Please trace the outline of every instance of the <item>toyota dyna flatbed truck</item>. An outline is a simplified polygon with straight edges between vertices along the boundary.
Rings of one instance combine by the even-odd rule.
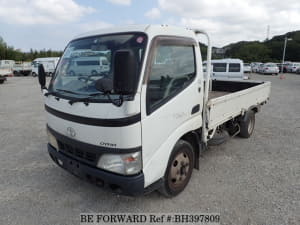
[[[247,139],[252,134],[255,122],[255,115],[268,100],[271,86],[270,82],[252,81],[235,81],[223,80],[211,81],[209,76],[211,67],[208,66],[206,76],[202,69],[202,59],[197,35],[205,35],[208,40],[207,65],[211,64],[211,45],[207,33],[203,31],[160,25],[138,25],[115,28],[87,33],[74,38],[68,45],[47,88],[45,84],[45,73],[42,65],[39,66],[39,80],[45,100],[45,109],[47,113],[48,152],[55,163],[76,176],[117,193],[128,195],[138,195],[157,190],[169,197],[179,194],[187,185],[194,169],[199,169],[199,157],[209,144],[223,143],[224,137],[238,135]],[[81,57],[94,57],[97,56],[106,57],[110,69],[95,74],[81,73],[69,74],[68,69]]]

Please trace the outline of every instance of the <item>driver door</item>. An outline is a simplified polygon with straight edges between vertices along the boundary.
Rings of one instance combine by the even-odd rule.
[[[157,37],[152,43],[148,59],[142,92],[141,110],[142,118],[142,134],[143,156],[143,162],[145,177],[145,185],[159,179],[163,174],[168,158],[168,154],[177,140],[175,140],[185,128],[190,121],[197,116],[201,119],[201,111],[202,99],[201,82],[196,77],[198,71],[200,72],[201,67],[197,67],[196,54],[201,60],[200,52],[194,39],[189,38],[161,37]],[[194,129],[191,125],[188,129]],[[198,126],[194,122],[193,126]],[[199,123],[203,122],[199,119]]]

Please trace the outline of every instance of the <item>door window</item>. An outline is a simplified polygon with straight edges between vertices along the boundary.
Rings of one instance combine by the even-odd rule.
[[[177,94],[182,91],[186,86],[192,82],[196,74],[196,69],[194,49],[193,45],[169,45],[165,44],[163,45],[159,45],[155,48],[154,52],[154,56],[151,64],[148,83],[147,92],[147,108],[148,113],[153,111],[162,105]]]
[[[213,72],[226,72],[226,63],[213,63]]]
[[[240,64],[238,63],[230,63],[229,66],[229,72],[240,72],[241,71],[240,66]]]

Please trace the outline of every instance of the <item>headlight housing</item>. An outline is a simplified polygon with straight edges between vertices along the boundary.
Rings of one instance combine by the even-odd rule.
[[[57,150],[59,149],[58,146],[57,140],[56,139],[47,128],[47,132],[48,140],[49,144]]]
[[[120,154],[103,154],[100,158],[96,167],[106,170],[120,174],[127,175],[131,175],[136,174],[140,172],[142,168],[142,165],[141,152],[134,152],[136,153]]]

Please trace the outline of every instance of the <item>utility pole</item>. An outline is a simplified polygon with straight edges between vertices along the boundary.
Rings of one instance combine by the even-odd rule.
[[[284,79],[283,70],[283,66],[285,59],[286,49],[287,41],[292,40],[291,38],[287,38],[287,36],[285,36],[284,44],[283,55],[282,59],[281,72],[282,73],[280,77],[280,79]]]
[[[270,40],[269,39],[270,31],[270,25],[268,25],[267,28],[267,34],[266,41]]]

